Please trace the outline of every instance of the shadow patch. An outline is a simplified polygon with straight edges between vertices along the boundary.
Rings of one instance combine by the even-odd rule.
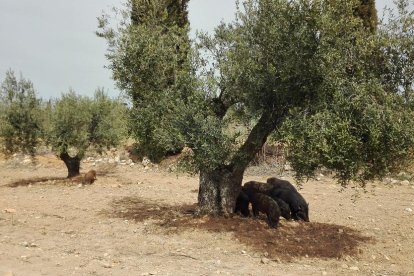
[[[151,202],[137,197],[126,197],[112,201],[110,209],[100,213],[110,217],[126,219],[138,222],[153,219],[157,225],[168,231],[179,233],[179,230],[191,230],[196,229],[214,232],[231,232],[238,241],[261,253],[268,252],[269,258],[287,261],[291,261],[295,258],[305,258],[337,259],[347,256],[354,256],[358,254],[358,248],[362,243],[373,242],[372,238],[361,235],[359,231],[345,226],[314,222],[290,222],[282,221],[278,229],[270,229],[265,220],[240,217],[236,215],[228,218],[208,216],[194,217],[196,204],[173,206]]]
[[[21,186],[25,186],[37,184],[52,184],[51,182],[67,183],[71,183],[71,180],[65,177],[37,177],[35,178],[23,179],[15,181],[5,185],[7,187],[15,188]]]

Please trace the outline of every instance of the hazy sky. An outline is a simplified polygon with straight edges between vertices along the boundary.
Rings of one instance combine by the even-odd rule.
[[[96,37],[94,33],[97,29],[97,18],[104,10],[108,11],[112,6],[120,6],[121,0],[44,0],[40,1],[28,0],[0,0],[0,83],[4,80],[5,74],[8,69],[12,69],[18,78],[21,72],[25,78],[32,81],[37,92],[42,98],[59,97],[71,87],[79,94],[92,95],[97,87],[104,87],[111,96],[117,96],[118,92],[111,77],[111,72],[103,66],[107,64],[105,56],[106,48],[106,43],[104,39]],[[199,30],[211,31],[222,20],[228,22],[234,18],[235,6],[235,0],[190,0],[189,14],[192,31]],[[391,5],[392,0],[376,0],[379,16],[384,5]]]

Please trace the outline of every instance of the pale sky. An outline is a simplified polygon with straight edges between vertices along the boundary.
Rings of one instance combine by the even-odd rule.
[[[12,69],[17,77],[21,74],[27,79],[31,80],[39,96],[46,99],[52,97],[60,97],[61,93],[73,88],[77,93],[92,96],[97,87],[104,87],[110,96],[116,97],[119,93],[111,77],[111,72],[103,66],[109,64],[105,58],[106,44],[104,39],[96,37],[95,32],[97,28],[97,18],[103,10],[108,11],[113,6],[119,7],[123,1],[117,0],[0,0],[0,83],[4,80],[5,74],[8,69]],[[191,0],[189,6],[189,16],[192,32],[196,30],[212,31],[217,24],[222,20],[229,22],[234,18],[235,6],[235,0]],[[391,5],[392,0],[376,0],[379,17],[385,5]]]

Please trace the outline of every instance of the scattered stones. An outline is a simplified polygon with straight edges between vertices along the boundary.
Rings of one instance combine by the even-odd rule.
[[[398,180],[394,179],[391,179],[390,182],[390,184],[394,185],[398,183]]]
[[[264,264],[268,264],[270,261],[268,258],[264,257],[262,258],[261,259],[261,263]]]
[[[26,165],[32,163],[32,158],[29,156],[25,156],[22,162],[21,163],[21,164]]]
[[[323,270],[322,275],[327,275],[328,274],[325,270],[324,272]]]
[[[152,165],[152,163],[148,157],[143,157],[142,164],[145,168],[146,168],[151,165]]]
[[[400,184],[404,186],[409,186],[410,185],[410,181],[408,180],[403,180],[405,181],[401,181]]]
[[[26,241],[23,242],[19,244],[21,245],[28,248],[29,247],[33,248],[38,247],[38,245],[34,243],[30,243]]]
[[[112,268],[112,264],[105,262],[101,262],[102,266],[105,268]]]
[[[5,213],[9,213],[13,214],[16,213],[16,210],[12,208],[5,208],[7,209],[3,209],[4,214]]]
[[[350,268],[349,267],[347,264],[343,264],[342,263],[341,268],[346,269]]]
[[[414,211],[410,208],[406,208],[405,211],[410,213]]]
[[[359,267],[355,266],[351,266],[353,267],[349,267],[349,270],[355,271],[359,271],[360,270]]]
[[[282,263],[281,259],[279,257],[275,257],[277,258],[273,259],[273,261],[278,263]]]

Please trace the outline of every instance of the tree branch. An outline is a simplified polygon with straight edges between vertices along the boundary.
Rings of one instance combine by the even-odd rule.
[[[282,113],[269,111],[264,111],[264,112],[258,122],[253,128],[245,142],[240,148],[234,157],[231,163],[236,170],[244,170],[254,158],[257,152],[262,148],[271,132],[282,123],[284,117]]]

